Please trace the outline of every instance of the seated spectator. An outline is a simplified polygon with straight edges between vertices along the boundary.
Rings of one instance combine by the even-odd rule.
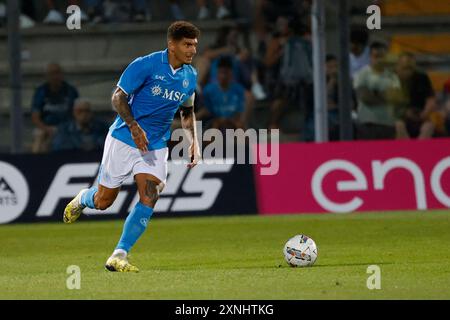
[[[216,18],[221,20],[229,18],[231,15],[231,13],[225,4],[225,0],[214,0],[217,9],[216,14]],[[210,18],[210,11],[207,5],[207,0],[197,0],[196,3],[198,11],[197,18],[199,20],[205,20]],[[179,0],[169,0],[171,13],[172,17],[176,20],[184,20],[185,16],[179,4]]]
[[[387,47],[384,43],[374,42],[370,47],[370,64],[357,73],[354,79],[354,88],[356,92],[358,100],[358,116],[357,135],[358,139],[391,139],[396,137],[394,107],[400,93],[400,81],[396,74],[387,69],[385,60],[387,52]]]
[[[46,75],[47,81],[36,89],[33,97],[31,114],[33,123],[37,128],[33,133],[34,137],[32,152],[37,153],[47,152],[49,150],[50,142],[57,126],[68,119],[72,118],[72,110],[74,101],[79,95],[77,89],[64,80],[63,72],[61,66],[55,63],[51,63],[47,66]]]
[[[99,8],[98,12],[101,12],[102,16],[102,21],[118,23],[131,21],[136,22],[143,22],[151,19],[151,13],[149,9],[149,3],[145,0],[120,1],[116,0],[84,0],[90,3],[90,7],[94,7]]]
[[[433,124],[430,120],[430,114],[436,110],[436,100],[434,91],[430,80],[427,74],[418,70],[414,55],[410,53],[405,53],[400,56],[396,67],[396,71],[401,83],[402,90],[404,95],[404,101],[397,113],[399,120],[397,128],[399,138],[418,138],[422,139],[431,138],[433,134],[434,128]]]
[[[216,14],[216,18],[219,19],[225,19],[230,17],[230,12],[226,6],[225,5],[225,0],[214,0],[217,9]],[[197,0],[197,5],[199,10],[198,13],[197,19],[200,20],[204,20],[209,18],[210,17],[209,10],[207,6],[207,1],[205,0]]]
[[[231,58],[220,58],[218,65],[218,81],[207,84],[203,91],[203,103],[205,108],[198,112],[198,120],[209,120],[209,127],[219,129],[233,129],[245,127],[245,119],[246,101],[243,87],[238,83],[233,80],[232,63]]]
[[[352,79],[361,69],[367,66],[370,62],[370,50],[368,46],[368,34],[366,29],[358,27],[356,27],[351,30],[350,41],[351,45],[350,50],[350,70]]]
[[[54,0],[46,0],[48,12],[43,22],[46,24],[64,24],[66,21],[66,7],[72,5],[76,5],[82,8],[81,13],[81,21],[90,21],[94,23],[105,22],[125,22],[129,21],[140,22],[146,21],[150,16],[148,8],[147,0],[134,0],[127,2],[115,0],[70,0],[64,1],[64,7],[58,7],[61,3]]]
[[[108,125],[94,118],[89,101],[80,98],[75,101],[73,111],[73,119],[62,124],[58,127],[52,143],[52,151],[74,150],[87,151],[102,150],[104,141],[108,130]]]
[[[43,21],[43,23],[48,24],[64,24],[66,21],[66,8],[71,5],[75,5],[80,6],[80,0],[71,0],[65,1],[65,7],[63,8],[58,8],[55,0],[46,0],[46,4],[48,12],[46,16]],[[87,20],[87,15],[82,10],[81,14],[81,18],[82,22]]]

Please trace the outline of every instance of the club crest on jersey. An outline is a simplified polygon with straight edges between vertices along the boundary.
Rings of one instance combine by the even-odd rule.
[[[184,79],[182,84],[184,88],[187,88],[189,86],[189,82],[186,78],[185,81]]]
[[[152,91],[153,96],[159,96],[162,92],[162,90],[160,86],[158,85],[153,86],[151,89],[151,93]]]

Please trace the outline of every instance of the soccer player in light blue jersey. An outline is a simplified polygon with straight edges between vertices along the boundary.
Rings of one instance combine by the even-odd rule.
[[[176,112],[179,108],[183,127],[189,134],[190,145],[189,154],[191,161],[187,166],[191,168],[197,164],[200,158],[200,152],[197,140],[193,106],[197,75],[195,69],[190,65],[195,54],[200,30],[190,22],[178,21],[169,26],[167,34],[167,49],[135,59],[124,71],[112,96],[112,104],[119,115],[111,126],[105,142],[104,152],[99,172],[98,186],[94,186],[89,189],[83,189],[66,207],[64,213],[64,223],[74,223],[86,207],[94,209],[103,210],[112,205],[118,194],[122,184],[130,175],[134,176],[139,195],[139,201],[129,214],[124,224],[122,235],[113,253],[107,261],[105,266],[108,271],[137,272],[138,268],[129,262],[127,256],[129,251],[144,232],[151,217],[157,200],[166,183],[168,150],[167,142],[170,138],[170,127]]]

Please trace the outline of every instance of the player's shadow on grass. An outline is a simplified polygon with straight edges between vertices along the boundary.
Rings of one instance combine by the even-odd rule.
[[[187,264],[174,267],[175,266],[160,266],[148,268],[152,270],[165,271],[174,271],[206,269],[219,269],[223,270],[238,269],[268,269],[289,268],[293,268],[283,261],[276,265],[272,264],[265,264],[263,261],[260,265],[255,265],[239,266],[238,263],[246,263],[247,260],[232,260],[228,261],[231,265],[223,265],[223,262],[215,262],[196,264]],[[315,264],[313,268],[341,267],[361,266],[378,265],[378,266],[385,265],[391,265],[395,262],[358,262],[356,263],[343,263]],[[232,265],[234,262],[237,265]]]
[[[326,267],[336,267],[355,266],[362,266],[379,265],[377,266],[386,265],[391,265],[395,263],[393,262],[365,262],[363,263],[360,262],[356,263],[339,263],[319,264],[315,264],[314,266],[315,268]]]
[[[234,265],[227,266],[221,265],[217,263],[205,263],[194,265],[187,265],[176,267],[165,267],[157,266],[159,267],[149,268],[153,270],[164,271],[186,271],[204,269],[218,269],[222,270],[241,269],[270,269],[289,268],[296,269],[283,262],[279,264],[275,265],[264,265],[242,266],[232,266]],[[385,265],[390,265],[395,264],[392,262],[368,262],[364,263],[346,263],[338,264],[340,263],[332,264],[316,264],[311,268],[320,268],[341,267],[362,266],[367,267],[370,265],[376,265],[380,266]]]

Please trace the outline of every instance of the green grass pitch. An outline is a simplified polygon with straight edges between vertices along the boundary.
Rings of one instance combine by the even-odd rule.
[[[249,216],[167,219],[153,219],[146,233],[134,248],[130,259],[142,270],[137,274],[110,273],[104,270],[103,265],[121,234],[122,221],[86,222],[86,218],[72,225],[59,223],[8,225],[0,227],[0,299],[450,299],[450,211],[431,211],[426,212],[405,212],[313,215]],[[316,240],[320,256],[312,268],[291,268],[283,261],[282,248],[289,237],[302,232]],[[369,290],[366,285],[368,265],[378,265],[381,269],[381,290]],[[81,270],[81,289],[69,290],[66,286],[68,265],[78,265]]]

